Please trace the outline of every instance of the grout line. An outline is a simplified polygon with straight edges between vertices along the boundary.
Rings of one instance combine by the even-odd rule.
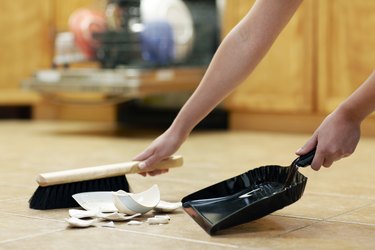
[[[338,220],[327,220],[327,222],[336,222],[346,224],[361,225],[373,227],[375,227],[375,223],[370,223],[356,222],[346,221],[342,220],[344,221]]]
[[[271,214],[271,216],[276,216],[289,218],[300,219],[308,220],[312,221],[312,223],[307,225],[296,228],[283,233],[281,233],[275,236],[275,238],[278,237],[280,237],[287,234],[303,229],[322,222],[325,220],[323,219],[308,217],[299,216],[283,215]]]
[[[375,199],[374,197],[362,196],[351,195],[335,193],[328,193],[310,192],[305,192],[305,194],[307,194],[321,196],[337,197],[344,198],[354,198],[359,199],[370,200],[375,201]]]
[[[299,216],[289,215],[271,214],[271,216],[275,216],[284,217],[290,218],[303,219],[308,220],[315,221],[319,222],[324,220],[325,219],[311,217]]]
[[[0,244],[4,244],[13,242],[17,241],[22,240],[33,238],[45,235],[58,232],[64,231],[66,229],[57,229],[59,230],[55,230],[43,233],[33,234],[12,239],[11,239],[0,241]]]
[[[373,202],[371,202],[369,203],[364,205],[356,208],[354,208],[348,211],[338,214],[332,216],[325,219],[327,221],[328,221],[339,216],[340,216],[356,211],[367,207],[373,204]]]
[[[371,226],[375,226],[375,224],[371,223],[354,222],[335,220],[333,218],[355,211],[362,209],[369,206],[373,204],[373,202],[367,204],[339,214],[326,218],[321,219],[317,218],[306,217],[300,216],[280,215],[275,214],[271,214],[271,216],[276,216],[292,218],[301,219],[305,219],[309,220],[314,221],[314,222],[308,225],[297,228],[284,233],[280,234],[275,237],[277,237],[288,234],[295,231],[309,227],[313,225],[325,222],[337,222],[346,224],[359,225]]]
[[[296,228],[288,231],[284,233],[281,233],[275,236],[276,237],[278,237],[289,234],[290,233],[303,229],[311,226],[317,224],[321,223],[323,221],[313,221],[312,223],[307,225]]]
[[[4,211],[0,211],[0,214],[10,215],[20,217],[31,219],[35,219],[47,221],[60,222],[65,222],[62,220],[55,219],[49,218],[33,216],[30,216],[21,214],[5,212]]]
[[[168,239],[172,239],[185,241],[215,246],[230,248],[239,248],[239,246],[230,244],[219,243],[215,243],[204,241],[185,238],[179,237],[162,235],[150,233],[141,232],[124,229],[116,228],[107,228],[103,227],[103,229],[108,229],[113,230],[122,231],[139,234],[150,236],[159,237]],[[0,214],[12,215],[31,219],[37,219],[41,220],[58,222],[65,223],[64,221],[56,219],[45,218],[41,217],[28,216],[19,214],[0,211]],[[52,231],[47,233],[35,234],[17,238],[15,239],[0,241],[0,244],[12,242],[18,240],[26,239],[41,236],[50,233],[62,231],[64,231],[60,229],[58,230]]]
[[[217,243],[200,240],[198,240],[186,238],[174,236],[163,235],[151,233],[142,232],[129,230],[125,229],[115,228],[106,228],[104,229],[112,230],[123,231],[123,232],[139,234],[149,236],[160,238],[170,239],[184,241],[195,243],[208,245],[221,247],[230,248],[240,248],[238,247],[240,246],[236,245],[221,243]]]

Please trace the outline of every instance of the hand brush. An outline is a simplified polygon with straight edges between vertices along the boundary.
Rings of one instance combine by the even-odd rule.
[[[30,208],[42,210],[61,208],[75,207],[79,206],[72,197],[73,194],[84,192],[103,191],[114,191],[123,190],[129,192],[129,186],[125,174],[136,173],[140,173],[143,171],[138,167],[139,161],[130,161],[132,162],[127,162],[91,167],[53,172],[38,175],[36,180],[39,186],[29,201]],[[180,156],[171,156],[171,157],[156,164],[154,169],[165,169],[182,166],[183,162],[183,158]]]

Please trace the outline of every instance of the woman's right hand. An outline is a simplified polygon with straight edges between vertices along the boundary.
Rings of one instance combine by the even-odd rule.
[[[318,170],[322,167],[320,166],[329,167],[336,161],[337,161],[352,154],[355,150],[360,138],[360,122],[349,118],[347,116],[343,115],[340,109],[338,109],[325,118],[325,119],[305,145],[296,152],[297,155],[304,155],[316,147],[316,153],[311,165],[311,169]]]
[[[180,147],[186,139],[188,135],[180,135],[174,131],[170,128],[171,129],[166,130],[163,134],[156,138],[145,150],[136,156],[133,160],[142,162],[138,166],[144,171],[140,174],[144,176],[148,175],[153,176],[161,174],[168,172],[168,169],[162,170],[155,170],[153,167],[155,164],[169,157],[175,153]]]

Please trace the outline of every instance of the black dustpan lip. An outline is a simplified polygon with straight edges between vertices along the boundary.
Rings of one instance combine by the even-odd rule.
[[[182,199],[183,208],[206,232],[212,235],[219,230],[251,221],[260,218],[295,202],[302,196],[307,182],[307,177],[298,172],[290,186],[268,197],[260,199],[246,206],[227,216],[219,221],[213,222],[209,220],[197,209],[190,203],[193,201],[233,195],[240,192],[245,189],[251,189],[256,186],[265,182],[271,182],[284,183],[288,172],[288,168],[276,165],[269,165],[256,168],[236,176],[204,188],[187,196]]]

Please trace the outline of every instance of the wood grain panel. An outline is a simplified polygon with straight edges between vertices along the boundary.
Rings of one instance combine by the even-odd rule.
[[[371,0],[352,1],[350,0],[339,0],[333,1],[319,0],[319,14],[318,25],[319,35],[318,46],[319,50],[318,67],[319,111],[327,113],[332,111],[360,85],[369,75],[375,69],[375,1]]]
[[[51,1],[41,0],[30,1],[24,0],[14,0],[10,1],[0,1],[0,35],[1,33],[0,42],[1,53],[0,58],[0,89],[18,89],[21,81],[38,69],[44,67],[49,67],[52,56],[52,39],[51,35],[52,19],[52,9]]]
[[[234,111],[265,112],[280,112],[307,113],[312,111],[314,107],[313,82],[312,72],[313,68],[313,61],[312,57],[313,51],[313,1],[305,1],[291,20],[286,28],[277,39],[270,51],[256,69],[232,95],[227,100],[226,104],[229,109]],[[238,20],[247,13],[250,7],[254,1],[245,0],[238,5],[239,9]],[[226,3],[230,4],[231,0]]]

